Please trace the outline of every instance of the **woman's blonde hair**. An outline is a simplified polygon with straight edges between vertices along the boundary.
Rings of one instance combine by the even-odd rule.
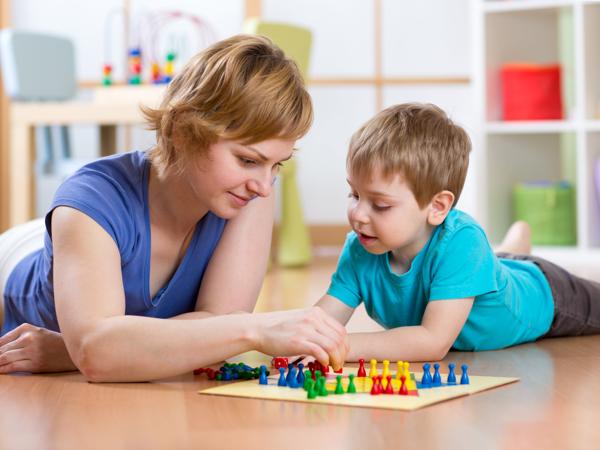
[[[401,174],[411,189],[420,207],[426,206],[437,193],[444,190],[452,192],[455,197],[453,207],[457,203],[463,188],[469,163],[469,154],[471,150],[471,141],[463,128],[453,122],[442,109],[432,104],[406,103],[390,107],[382,111],[368,121],[352,136],[347,157],[347,168],[350,173],[359,177],[371,176],[378,171],[386,178]]]
[[[220,138],[234,140],[247,145],[272,138],[297,139],[306,134],[312,122],[313,113],[311,100],[297,65],[266,37],[250,35],[237,35],[214,44],[192,58],[169,85],[159,108],[141,107],[150,130],[156,130],[157,144],[149,153],[150,160],[160,169],[175,166],[181,171],[190,155],[203,153]],[[177,146],[173,145],[175,136],[177,140]]]

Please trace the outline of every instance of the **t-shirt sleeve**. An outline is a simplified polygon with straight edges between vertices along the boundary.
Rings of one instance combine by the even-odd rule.
[[[67,206],[79,210],[91,218],[103,228],[114,240],[123,256],[125,251],[131,247],[134,234],[132,230],[133,225],[131,201],[124,189],[116,180],[101,172],[83,169],[66,180],[57,191],[45,220],[48,233],[51,237],[51,220],[54,209],[60,206]]]
[[[336,270],[332,277],[330,285],[327,294],[332,296],[340,300],[348,306],[355,309],[362,301],[360,293],[358,278],[353,262],[353,254],[355,250],[353,246],[355,240],[351,233],[347,238],[339,259]]]
[[[498,290],[494,269],[495,257],[483,231],[473,226],[468,226],[460,229],[448,237],[445,247],[441,248],[436,263],[432,267],[432,278],[429,296],[429,300],[457,299],[477,296]]]

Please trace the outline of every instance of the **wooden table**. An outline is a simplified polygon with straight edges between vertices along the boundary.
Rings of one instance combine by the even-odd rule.
[[[10,119],[8,157],[8,205],[1,206],[8,209],[6,215],[9,227],[28,221],[34,217],[34,202],[35,186],[34,171],[36,140],[35,135],[35,127],[41,125],[60,125],[97,124],[100,128],[100,148],[102,156],[115,153],[116,147],[116,126],[121,125],[132,125],[139,124],[143,121],[139,108],[140,103],[153,106],[160,100],[165,86],[158,86],[124,86],[94,89],[90,101],[44,102],[12,102],[9,108]]]
[[[398,448],[424,450],[431,449],[591,449],[600,446],[600,336],[547,340],[502,351],[474,353],[452,353],[445,360],[469,364],[471,374],[521,377],[520,382],[468,397],[453,400],[412,412],[393,411],[198,395],[196,390],[215,384],[200,376],[186,375],[160,382],[119,384],[90,384],[77,373],[38,376],[0,376],[0,448],[15,449],[130,449],[160,449],[213,448],[256,449],[275,448],[283,450],[299,448],[362,449],[369,450]]]

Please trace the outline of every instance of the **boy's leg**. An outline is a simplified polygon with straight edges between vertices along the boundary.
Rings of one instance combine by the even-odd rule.
[[[503,239],[500,245],[495,248],[495,252],[500,253],[500,252],[505,253],[523,255],[529,255],[531,252],[531,230],[529,225],[523,221],[517,221],[512,224]]]
[[[554,319],[550,329],[544,337],[573,336],[579,335],[600,334],[600,283],[578,277],[570,273],[561,267],[544,259],[530,255],[516,255],[499,252],[498,257],[508,259],[532,261],[542,270],[551,288],[555,307]]]

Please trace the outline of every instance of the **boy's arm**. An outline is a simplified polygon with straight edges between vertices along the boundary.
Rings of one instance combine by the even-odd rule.
[[[398,361],[437,361],[443,359],[453,344],[466,321],[475,298],[471,297],[462,299],[442,300],[430,301],[426,307],[421,326],[400,327],[380,332],[362,333],[356,333],[349,335],[350,350],[347,359],[349,361],[357,361],[361,358],[368,360],[372,359]]]
[[[354,308],[348,306],[340,300],[330,295],[326,294],[314,305],[319,307],[332,317],[334,318],[343,325],[346,325],[349,320],[354,312]]]

